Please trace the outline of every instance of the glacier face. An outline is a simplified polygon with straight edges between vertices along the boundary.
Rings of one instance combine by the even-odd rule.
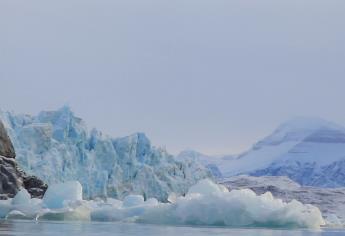
[[[55,111],[42,111],[37,116],[23,115],[18,115],[8,112],[0,112],[0,116],[4,122],[16,150],[18,163],[24,170],[39,177],[49,184],[77,180],[83,185],[83,194],[84,198],[109,197],[122,199],[129,194],[139,194],[147,198],[154,197],[162,201],[166,201],[170,192],[185,194],[188,188],[199,180],[210,176],[209,172],[202,166],[190,162],[178,161],[163,149],[152,147],[148,138],[142,133],[138,133],[122,138],[111,138],[94,129],[89,131],[82,119],[75,116],[68,106]]]
[[[220,168],[217,167],[221,165],[222,157],[216,157],[208,156],[193,150],[185,150],[176,155],[176,159],[178,160],[192,163],[206,167],[212,174],[215,178],[222,178],[222,174],[219,169]]]

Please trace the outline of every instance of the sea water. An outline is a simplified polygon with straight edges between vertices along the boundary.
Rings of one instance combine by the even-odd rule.
[[[199,227],[177,226],[170,226],[143,224],[115,222],[116,223],[104,222],[64,222],[42,221],[38,222],[30,221],[24,221],[16,220],[14,221],[0,221],[0,235],[13,236],[65,236],[104,236],[108,235],[131,236],[158,236],[162,235],[167,236],[194,236],[213,235],[220,236],[224,235],[245,236],[312,236],[316,235],[331,236],[336,235],[338,236],[345,235],[345,229],[332,229],[322,228],[318,230],[309,230],[297,229],[299,230],[283,229],[251,228]]]

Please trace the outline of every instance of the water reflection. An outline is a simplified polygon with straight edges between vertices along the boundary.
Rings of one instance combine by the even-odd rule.
[[[24,235],[31,236],[43,235],[54,236],[96,236],[94,235],[101,236],[116,235],[123,236],[140,236],[144,235],[157,236],[205,236],[212,235],[221,236],[225,235],[244,236],[321,236],[336,236],[345,235],[345,231],[341,230],[331,229],[315,231],[305,230],[282,230],[260,229],[241,229],[221,228],[199,227],[183,227],[163,226],[139,224],[123,223],[115,223],[91,222],[93,223],[70,222],[66,223],[62,222],[43,222],[21,221],[0,221],[0,235],[13,236],[20,236]]]

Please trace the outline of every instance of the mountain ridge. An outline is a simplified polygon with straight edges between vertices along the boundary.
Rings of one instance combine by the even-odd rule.
[[[345,186],[345,127],[319,118],[306,118],[304,117],[291,119],[283,123],[269,135],[255,143],[251,148],[232,159],[221,163],[213,162],[220,171],[223,177],[233,176],[243,174],[247,174],[255,176],[287,176],[293,180],[303,185],[323,187],[340,187]]]

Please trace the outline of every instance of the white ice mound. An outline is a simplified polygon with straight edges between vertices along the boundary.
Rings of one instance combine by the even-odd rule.
[[[81,201],[82,199],[82,188],[81,184],[77,181],[69,181],[69,182],[52,185],[49,186],[43,198],[43,203],[47,208],[54,209],[63,208],[67,203],[72,202]]]
[[[158,223],[184,225],[204,225],[221,226],[244,227],[297,227],[316,228],[325,224],[321,214],[318,208],[311,205],[306,205],[294,200],[289,203],[285,203],[279,199],[274,199],[271,193],[269,192],[259,196],[249,189],[229,191],[222,186],[216,184],[209,180],[202,180],[191,188],[188,194],[184,197],[179,197],[174,204],[162,204],[158,207],[147,210],[143,215],[139,217],[138,221],[148,223]]]
[[[125,198],[123,201],[123,206],[126,207],[131,207],[141,205],[144,203],[144,199],[143,196],[139,195],[130,195],[126,197]]]
[[[172,203],[159,203],[156,199],[152,198],[146,200],[140,195],[129,195],[122,201],[113,199],[84,201],[81,198],[82,191],[81,186],[78,182],[71,182],[50,186],[43,200],[43,204],[36,204],[36,208],[25,206],[15,207],[8,201],[0,201],[0,212],[5,209],[7,218],[25,218],[37,216],[34,219],[73,220],[118,221],[158,224],[181,225],[222,226],[237,227],[290,227],[317,228],[325,224],[319,209],[311,205],[304,205],[296,200],[286,203],[279,199],[275,199],[270,192],[257,196],[253,191],[247,189],[229,191],[222,186],[216,184],[209,180],[204,180],[191,187],[186,196],[176,197]],[[29,203],[22,192],[17,198],[22,203],[33,204],[32,199]],[[4,214],[0,215],[4,219]],[[32,210],[28,212],[27,208]]]
[[[321,213],[318,208],[295,201],[289,203],[285,203],[278,199],[274,199],[270,193],[258,196],[250,190],[235,190],[227,193],[213,195],[210,199],[210,196],[204,195],[189,199],[185,198],[177,202],[176,214],[180,222],[185,224],[212,225],[239,226],[251,226],[284,227],[309,227],[313,228],[318,227],[324,223]]]
[[[216,194],[220,194],[224,192],[228,192],[228,190],[225,186],[216,184],[212,181],[209,179],[205,179],[200,181],[199,182],[191,187],[188,191],[188,195],[193,194],[209,195]]]

